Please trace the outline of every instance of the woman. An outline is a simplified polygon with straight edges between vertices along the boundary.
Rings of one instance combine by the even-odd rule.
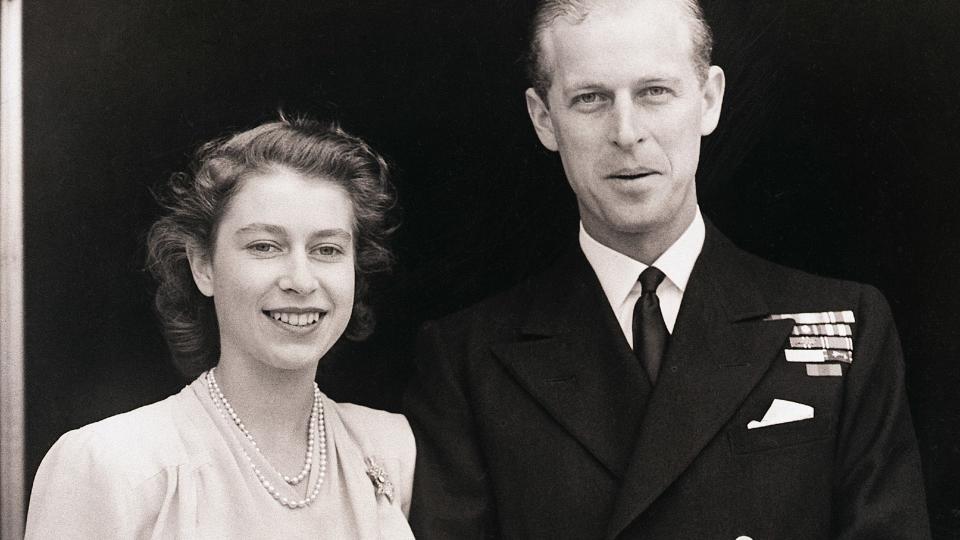
[[[338,128],[308,121],[282,119],[201,147],[193,175],[174,176],[166,203],[169,214],[153,225],[149,237],[149,264],[159,282],[156,302],[170,347],[182,371],[197,378],[181,392],[162,401],[64,434],[45,457],[34,482],[27,525],[27,538],[412,538],[406,522],[415,456],[414,438],[403,416],[331,401],[318,390],[314,380],[319,361],[342,335],[361,339],[371,331],[372,317],[364,301],[370,275],[388,268],[390,256],[384,242],[391,230],[387,216],[394,202],[384,161],[363,142]]]

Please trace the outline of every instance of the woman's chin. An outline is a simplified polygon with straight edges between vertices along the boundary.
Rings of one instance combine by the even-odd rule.
[[[278,354],[263,361],[271,368],[284,371],[316,370],[320,359],[326,352],[326,350],[321,351],[314,350],[296,353]]]

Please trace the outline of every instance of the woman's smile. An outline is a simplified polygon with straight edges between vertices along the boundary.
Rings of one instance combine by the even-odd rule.
[[[216,305],[221,339],[221,365],[236,362],[247,365],[262,364],[281,369],[300,369],[316,364],[343,334],[352,313],[355,277],[352,202],[342,188],[324,178],[308,178],[289,170],[279,169],[249,177],[243,182],[222,220],[211,264],[201,264],[198,284],[206,294],[211,294]]]
[[[264,313],[275,320],[291,326],[309,326],[318,322],[325,313],[320,311],[294,312],[282,310],[271,310]]]
[[[309,334],[318,328],[326,314],[326,311],[310,311],[302,312],[282,310],[271,310],[269,311],[263,311],[264,315],[270,319],[270,324],[276,325],[283,330],[287,332],[292,332],[300,335]]]

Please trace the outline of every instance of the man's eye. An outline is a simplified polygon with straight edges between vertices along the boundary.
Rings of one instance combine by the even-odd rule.
[[[573,99],[576,104],[591,105],[598,103],[602,97],[597,93],[586,93],[578,95]]]
[[[660,86],[655,86],[643,89],[643,95],[651,97],[662,97],[670,94],[670,89]]]

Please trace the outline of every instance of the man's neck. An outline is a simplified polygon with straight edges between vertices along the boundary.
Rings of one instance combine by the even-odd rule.
[[[680,238],[692,223],[696,214],[696,205],[681,219],[675,219],[665,226],[637,232],[624,232],[612,230],[608,227],[598,227],[583,218],[583,226],[587,233],[598,242],[622,254],[647,265],[651,265]]]

